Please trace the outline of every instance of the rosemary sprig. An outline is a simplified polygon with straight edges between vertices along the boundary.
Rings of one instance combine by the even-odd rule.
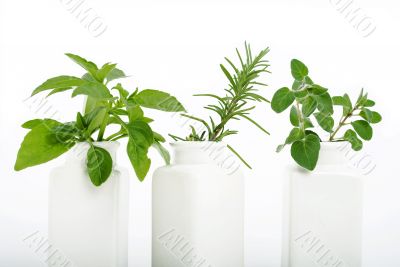
[[[220,68],[228,80],[229,84],[224,96],[219,96],[215,94],[198,94],[194,96],[210,97],[215,99],[218,103],[208,105],[203,108],[210,110],[218,115],[217,124],[210,115],[209,121],[186,114],[181,115],[185,117],[199,122],[204,126],[201,130],[197,130],[191,125],[192,132],[185,138],[170,135],[174,140],[199,141],[213,141],[217,142],[222,141],[226,136],[237,134],[239,131],[227,129],[227,124],[232,120],[236,120],[245,119],[267,134],[270,133],[250,117],[250,111],[256,107],[250,102],[270,102],[258,93],[259,88],[267,85],[258,81],[261,74],[265,73],[269,73],[268,69],[269,65],[268,61],[263,58],[269,53],[269,48],[262,50],[254,57],[249,44],[245,43],[245,57],[242,56],[237,48],[236,51],[240,65],[236,66],[229,58],[224,58],[232,72],[229,72],[227,67],[221,63]],[[236,151],[235,153],[243,162],[246,166],[250,167]]]

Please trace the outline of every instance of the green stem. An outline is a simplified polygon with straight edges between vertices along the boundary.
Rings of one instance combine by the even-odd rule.
[[[221,118],[221,122],[215,127],[214,131],[211,135],[209,139],[211,141],[215,141],[220,133],[224,128],[227,123],[231,118],[232,116],[233,110],[238,101],[239,97],[237,94],[231,101],[229,104],[229,106],[226,113],[224,115],[226,116],[223,118]]]
[[[108,106],[106,108],[106,112],[100,127],[99,132],[97,139],[97,141],[103,141],[103,137],[104,137],[105,130],[108,124],[109,114],[110,111],[112,107],[112,104],[108,104]]]
[[[205,120],[189,115],[185,114],[181,114],[181,116],[189,118],[200,122],[206,127],[209,132],[211,132],[211,130],[209,126]]]
[[[116,141],[116,140],[129,136],[126,134],[122,134],[110,140],[111,141]]]
[[[109,117],[108,113],[107,113],[104,118],[100,127],[99,132],[97,139],[97,141],[103,141],[103,139],[106,127],[108,123],[108,119]]]
[[[182,141],[186,141],[186,140],[182,138],[175,135],[169,134],[168,135],[176,141],[179,141],[177,140]]]
[[[253,169],[252,168],[243,158],[244,157],[239,156],[241,155],[229,145],[227,145],[228,149],[229,149],[244,163],[249,169]]]
[[[333,141],[335,140],[334,138],[335,136],[339,131],[342,127],[346,125],[346,120],[349,119],[358,108],[358,106],[355,106],[346,116],[342,115],[342,117],[336,129],[332,132],[330,136],[329,141]]]
[[[119,123],[126,131],[129,135],[129,130],[126,124],[119,116],[115,114],[111,111],[110,113]]]
[[[299,125],[302,132],[305,133],[305,130],[304,119],[302,111],[301,111],[299,102],[296,98],[295,102],[296,100],[296,108],[299,120]]]
[[[115,137],[119,136],[119,135],[123,134],[120,130],[119,132],[112,134],[104,140],[109,141]]]

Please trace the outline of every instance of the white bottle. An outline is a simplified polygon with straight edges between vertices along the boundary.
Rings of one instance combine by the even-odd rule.
[[[343,143],[321,143],[320,155],[316,169],[310,172],[295,166],[287,173],[285,190],[283,252],[282,267],[288,267],[361,267],[362,261],[362,230],[363,198],[363,180],[350,168],[343,147]]]
[[[152,212],[153,216],[152,235],[152,267],[173,267],[182,266],[205,267],[243,267],[244,263],[243,255],[244,221],[244,178],[240,171],[236,169],[238,161],[228,150],[224,144],[212,142],[177,142],[172,145],[174,152],[174,164],[157,169],[153,177],[153,195]]]
[[[94,144],[107,150],[113,159],[113,170],[111,175],[105,183],[98,187],[92,184],[87,173],[86,162],[86,157],[89,146],[87,143],[79,143],[69,151],[66,164],[51,171],[49,187],[49,244],[67,259],[73,266],[82,267],[128,267],[128,261],[129,180],[127,172],[116,165],[116,152],[119,146],[118,142],[100,142]]]

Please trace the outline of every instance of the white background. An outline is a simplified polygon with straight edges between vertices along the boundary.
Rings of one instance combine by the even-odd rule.
[[[202,106],[208,100],[192,97],[194,93],[221,93],[226,82],[219,68],[224,56],[235,57],[234,48],[242,48],[246,39],[256,51],[269,45],[270,49],[271,74],[264,79],[270,85],[262,93],[270,99],[277,88],[291,84],[289,65],[290,59],[297,58],[308,64],[313,80],[329,88],[334,95],[349,92],[354,99],[363,86],[377,102],[377,107],[383,116],[383,122],[375,127],[374,138],[361,153],[376,163],[376,169],[365,177],[366,187],[364,241],[364,267],[400,267],[400,183],[398,151],[400,151],[399,94],[399,48],[400,4],[396,0],[358,1],[352,4],[370,17],[376,27],[375,31],[365,39],[361,30],[357,30],[345,15],[336,10],[339,0],[263,1],[102,1],[86,0],[84,4],[97,12],[108,29],[97,39],[68,9],[67,0],[15,1],[2,1],[0,9],[0,191],[0,267],[29,266],[45,266],[41,258],[21,241],[36,230],[47,236],[47,177],[50,169],[62,163],[64,158],[17,173],[12,170],[16,154],[25,132],[20,126],[25,120],[47,116],[29,100],[24,101],[35,87],[50,77],[64,74],[81,76],[82,70],[62,54],[66,52],[75,53],[101,64],[112,60],[132,76],[123,83],[132,91],[135,87],[167,90],[180,99],[192,114],[206,116]],[[228,140],[253,164],[254,171],[246,170],[246,267],[278,267],[280,262],[282,188],[282,171],[290,159],[287,150],[279,155],[274,152],[275,148],[286,136],[290,128],[287,116],[274,114],[268,105],[260,105],[254,115],[273,135],[266,136],[245,122],[236,126],[241,134]],[[150,267],[151,185],[151,172],[143,183],[138,183],[132,172],[131,205],[130,266]],[[47,100],[62,121],[72,120],[76,111],[81,109],[83,98],[70,99],[68,94],[61,94]],[[187,133],[178,118],[152,111],[147,112],[157,119],[153,127],[163,133]],[[130,166],[122,148],[119,155],[121,165]],[[163,163],[153,152],[153,169]]]

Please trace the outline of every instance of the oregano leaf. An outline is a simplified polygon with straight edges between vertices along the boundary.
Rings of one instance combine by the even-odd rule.
[[[299,127],[299,119],[297,110],[295,106],[292,106],[290,112],[290,121],[292,125],[297,127],[298,125]]]
[[[317,107],[317,102],[313,97],[309,96],[302,102],[302,112],[304,115],[304,116],[308,117],[314,112]]]
[[[358,120],[351,123],[354,129],[361,138],[365,140],[371,140],[373,133],[372,127],[370,125],[367,121],[363,120]]]
[[[283,87],[276,91],[273,97],[271,102],[271,106],[274,111],[278,113],[280,113],[287,109],[294,101],[295,97],[293,93],[289,88],[285,87]]]
[[[345,132],[344,136],[344,140],[349,141],[351,145],[353,150],[358,151],[362,149],[363,145],[362,141],[358,138],[357,134],[353,130],[349,129]]]
[[[310,134],[305,137],[304,139],[294,142],[291,147],[291,154],[293,159],[302,167],[306,169],[311,171],[315,169],[318,160],[320,148],[320,140],[316,135]]]
[[[308,69],[305,65],[305,64],[300,61],[296,59],[293,59],[291,62],[291,72],[293,77],[297,80],[303,80],[308,74]]]

